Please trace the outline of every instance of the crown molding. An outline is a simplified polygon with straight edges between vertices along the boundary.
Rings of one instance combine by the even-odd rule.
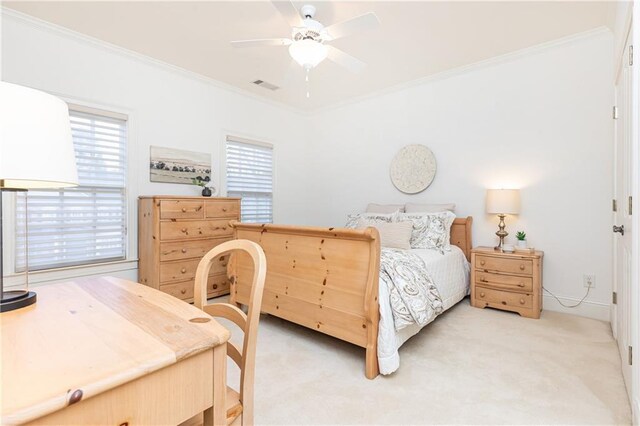
[[[304,111],[281,102],[269,99],[240,88],[236,87],[203,75],[151,57],[81,33],[67,28],[0,5],[0,15],[3,19],[8,18],[16,22],[28,25],[36,29],[46,31],[53,34],[100,49],[109,53],[115,54],[144,64],[153,66],[168,72],[204,83],[225,91],[234,93],[251,99],[258,102],[299,114],[306,115]]]
[[[309,114],[322,113],[334,110],[371,99],[387,95],[430,83],[447,79],[482,69],[510,62],[526,57],[541,53],[562,46],[579,42],[606,34],[613,34],[609,28],[605,26],[601,26],[593,29],[546,42],[490,58],[477,62],[448,70],[417,79],[391,86],[368,94],[355,97],[330,105],[311,110]]]

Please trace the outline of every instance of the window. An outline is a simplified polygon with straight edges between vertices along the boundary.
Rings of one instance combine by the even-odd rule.
[[[28,242],[28,260],[29,270],[40,270],[126,259],[126,225],[127,221],[126,182],[126,161],[127,117],[119,114],[70,105],[70,118],[80,186],[66,189],[28,191],[26,207],[24,201],[16,204],[17,233],[16,240],[16,271],[24,270],[26,263],[25,239]],[[27,239],[24,234],[24,221],[27,221]]]
[[[273,193],[273,149],[271,145],[231,136],[227,136],[226,143],[226,176],[227,196],[232,197],[241,197],[241,222],[264,223],[271,223],[273,219],[272,197]]]

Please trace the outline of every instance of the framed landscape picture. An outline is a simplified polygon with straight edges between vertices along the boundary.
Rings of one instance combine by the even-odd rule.
[[[187,184],[193,184],[193,179],[209,183],[211,180],[211,155],[207,153],[203,153],[155,146],[150,146],[150,178],[151,182],[157,182]]]

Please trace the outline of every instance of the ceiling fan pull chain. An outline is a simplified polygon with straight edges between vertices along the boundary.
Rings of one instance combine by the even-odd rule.
[[[310,91],[309,78],[310,68],[305,68],[306,74],[305,78],[306,86],[306,97],[309,98],[310,98]]]

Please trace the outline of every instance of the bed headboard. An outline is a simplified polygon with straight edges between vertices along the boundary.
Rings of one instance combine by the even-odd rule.
[[[471,216],[464,218],[455,218],[451,228],[451,236],[450,240],[451,244],[458,246],[464,253],[469,262],[470,258],[472,246],[471,228],[473,220]]]

